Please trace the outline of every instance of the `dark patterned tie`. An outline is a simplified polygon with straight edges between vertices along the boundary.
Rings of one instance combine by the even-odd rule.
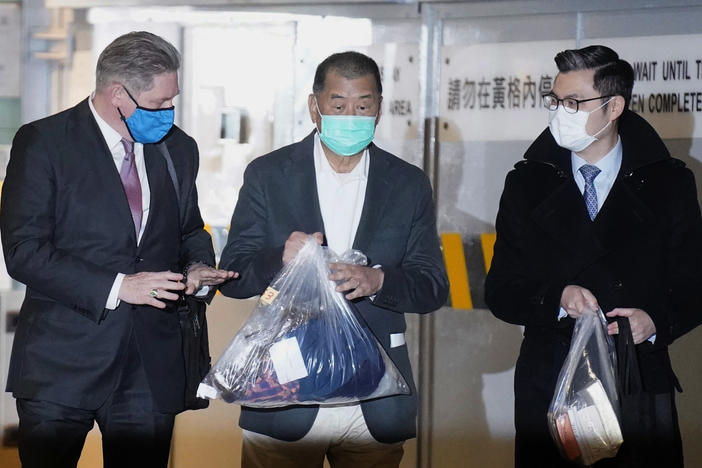
[[[595,166],[586,164],[579,168],[579,169],[585,180],[585,187],[583,195],[585,200],[586,207],[591,220],[594,220],[598,212],[598,203],[597,194],[594,185],[594,180],[601,171],[600,169]]]
[[[134,143],[123,139],[121,141],[125,151],[125,156],[120,169],[120,176],[126,193],[136,232],[137,238],[141,228],[142,214],[142,192],[134,156]]]

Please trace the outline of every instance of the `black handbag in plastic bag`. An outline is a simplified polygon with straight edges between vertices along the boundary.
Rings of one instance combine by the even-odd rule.
[[[181,300],[177,311],[181,329],[183,354],[185,363],[185,388],[184,405],[185,409],[203,409],[209,406],[209,400],[197,397],[197,390],[200,383],[210,370],[211,364],[206,316],[206,303],[191,296],[187,296]]]

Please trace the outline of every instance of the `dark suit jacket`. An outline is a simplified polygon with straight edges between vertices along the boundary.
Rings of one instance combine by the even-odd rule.
[[[390,348],[390,334],[405,332],[406,324],[403,313],[428,313],[438,308],[446,302],[448,285],[437,235],[431,188],[427,177],[417,168],[371,144],[368,182],[362,214],[353,246],[368,256],[370,265],[381,264],[385,275],[383,288],[371,303],[368,299],[356,301],[357,309],[411,387],[412,395],[383,398],[362,403],[363,413],[371,434],[380,442],[394,442],[414,437],[417,398],[406,346]],[[244,298],[262,293],[282,265],[282,255],[285,241],[292,231],[325,232],[318,200],[313,154],[314,132],[300,142],[280,149],[251,162],[245,172],[244,181],[233,216],[228,240],[220,261],[220,267],[241,272],[241,279],[226,283],[220,289],[226,296]],[[317,407],[292,407],[270,410],[260,410],[243,407],[240,421],[240,427],[284,440],[298,440],[308,432],[316,418]]]
[[[40,399],[82,409],[95,409],[104,402],[118,378],[129,337],[133,330],[157,407],[164,412],[182,411],[184,392],[184,368],[178,319],[171,307],[164,311],[148,306],[135,306],[122,302],[114,312],[104,308],[117,272],[128,274],[143,271],[180,271],[185,263],[196,260],[215,264],[210,236],[204,230],[197,203],[195,181],[198,165],[196,142],[175,126],[165,139],[178,175],[185,214],[181,228],[175,192],[163,157],[155,145],[144,145],[144,152],[151,196],[151,207],[144,234],[138,247],[127,199],[111,154],[85,100],[74,108],[21,127],[14,139],[2,195],[0,222],[5,259],[10,275],[27,286],[14,341],[7,388],[18,398]]]
[[[553,395],[558,374],[568,351],[574,323],[570,317],[557,321],[561,294],[566,284],[580,285],[592,291],[605,313],[617,307],[639,308],[647,312],[655,323],[657,336],[655,343],[645,342],[636,347],[646,391],[655,394],[671,392],[677,383],[671,366],[667,348],[672,341],[700,323],[702,316],[702,224],[693,174],[680,161],[673,159],[652,127],[636,114],[626,110],[618,122],[623,148],[622,166],[611,190],[593,223],[589,219],[583,198],[572,176],[570,152],[557,146],[548,129],[530,146],[523,160],[507,176],[496,223],[497,237],[492,265],[486,281],[486,301],[494,315],[508,322],[525,326],[525,334],[515,372],[515,387],[517,439],[529,432],[549,438],[546,428],[546,409]]]

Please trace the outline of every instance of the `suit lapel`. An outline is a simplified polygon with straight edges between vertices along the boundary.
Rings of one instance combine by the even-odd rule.
[[[97,180],[99,180],[102,187],[102,192],[113,206],[115,215],[121,219],[120,225],[133,226],[133,222],[126,194],[121,179],[110,150],[107,145],[86,99],[77,106],[78,114],[78,133],[73,141],[80,141],[84,147],[80,149],[90,156],[87,162],[93,166]],[[129,229],[131,235],[136,245],[136,235],[134,229]]]
[[[583,252],[585,246],[590,246],[593,241],[592,234],[593,230],[592,223],[588,216],[583,198],[571,176],[567,177],[532,213],[532,218],[545,232],[547,236],[577,256],[581,255]]]
[[[583,198],[574,181],[570,177],[552,192],[550,196],[532,212],[532,218],[545,232],[548,237],[571,253],[572,257],[570,263],[573,267],[573,274],[594,263],[612,251],[632,241],[647,231],[647,226],[655,222],[654,216],[650,211],[635,195],[624,179],[620,175],[615,182],[602,208],[593,222],[589,219]]]
[[[145,144],[143,147],[145,163],[150,193],[149,200],[149,215],[146,221],[146,225],[142,240],[148,236],[153,228],[154,222],[150,222],[156,219],[156,211],[159,210],[159,202],[163,203],[171,197],[166,196],[168,190],[172,185],[171,179],[167,176],[164,176],[167,172],[165,161],[154,144]],[[169,185],[164,185],[167,181]],[[143,245],[142,241],[139,245]]]
[[[282,169],[285,178],[288,182],[290,197],[298,202],[290,214],[296,218],[296,223],[301,229],[311,233],[316,231],[324,233],[324,226],[319,203],[314,162],[314,132],[300,142],[292,147],[292,151]]]
[[[361,251],[367,253],[373,239],[373,235],[378,229],[386,203],[387,203],[390,185],[389,162],[388,158],[384,156],[376,146],[371,144],[369,148],[369,155],[370,159],[367,184],[363,207],[361,216],[353,244],[353,248]]]

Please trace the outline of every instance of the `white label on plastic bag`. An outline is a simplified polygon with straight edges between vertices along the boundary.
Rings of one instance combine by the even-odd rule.
[[[270,355],[278,380],[279,384],[282,384],[305,377],[308,375],[296,337],[285,339],[273,344],[270,349]]]
[[[210,386],[203,383],[200,383],[197,390],[197,397],[201,398],[212,399],[217,398],[218,394],[217,390]]]
[[[266,305],[269,305],[274,301],[278,294],[278,291],[269,286],[266,289],[260,298],[260,302]]]
[[[405,334],[403,333],[392,333],[394,334],[390,334],[390,347],[393,348],[401,346],[405,344],[406,343],[405,338]]]

